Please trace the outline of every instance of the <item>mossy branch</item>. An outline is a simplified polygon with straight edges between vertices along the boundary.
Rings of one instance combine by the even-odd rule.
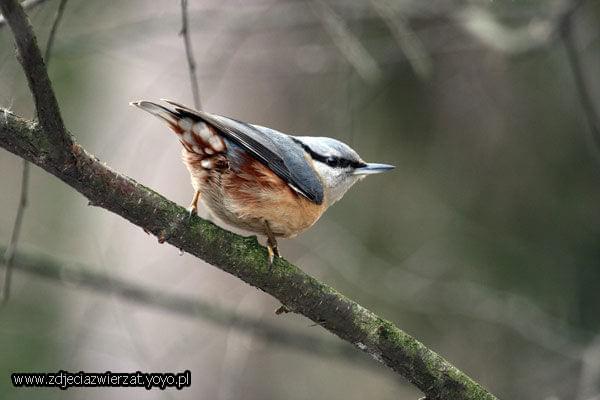
[[[75,143],[70,147],[73,163],[57,164],[50,156],[52,143],[46,139],[46,134],[37,123],[19,118],[7,110],[0,110],[0,146],[48,171],[87,197],[92,205],[100,206],[121,216],[156,236],[160,242],[167,242],[215,266],[272,295],[289,309],[305,316],[341,338],[348,341],[405,377],[419,388],[431,399],[450,400],[473,399],[496,399],[466,375],[402,330],[282,259],[276,259],[273,267],[269,269],[266,249],[259,245],[255,237],[244,237],[234,234],[198,217],[188,219],[187,210],[148,188],[112,170]]]
[[[119,215],[157,237],[160,242],[166,242],[211,264],[272,295],[290,310],[305,316],[341,338],[353,344],[407,379],[425,393],[430,400],[491,400],[496,398],[470,378],[427,347],[392,324],[282,259],[277,259],[271,269],[268,264],[266,249],[259,245],[255,237],[248,238],[234,234],[198,217],[190,219],[186,210],[157,193],[109,168],[77,144],[63,126],[57,104],[31,28],[22,9],[16,0],[0,0],[0,6],[13,31],[22,64],[38,107],[39,124],[19,118],[7,110],[0,109],[0,146],[33,163],[59,178],[89,199],[90,204],[102,207]],[[42,98],[48,100],[49,104],[41,103]]]

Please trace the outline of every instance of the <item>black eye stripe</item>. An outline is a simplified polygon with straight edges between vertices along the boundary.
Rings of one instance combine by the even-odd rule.
[[[316,161],[326,164],[331,167],[336,167],[345,168],[349,167],[356,168],[360,168],[366,166],[366,164],[358,161],[352,160],[347,159],[334,156],[324,156],[319,154],[315,152],[308,146],[302,142],[296,139],[291,139],[298,144]]]

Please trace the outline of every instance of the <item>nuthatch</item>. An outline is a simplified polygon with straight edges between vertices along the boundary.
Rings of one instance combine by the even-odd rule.
[[[339,200],[352,185],[368,175],[387,171],[395,167],[384,164],[365,163],[353,149],[338,140],[325,137],[291,136],[266,127],[244,123],[230,118],[192,109],[172,101],[164,100],[171,105],[167,107],[148,101],[139,101],[132,104],[164,120],[177,135],[183,147],[182,154],[183,161],[189,171],[195,192],[190,207],[190,213],[195,213],[200,195],[212,212],[225,222],[239,228],[266,236],[270,264],[275,254],[279,256],[276,237],[291,238],[312,226],[329,206]]]

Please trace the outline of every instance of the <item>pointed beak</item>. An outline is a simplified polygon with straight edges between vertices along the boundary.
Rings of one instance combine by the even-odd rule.
[[[376,174],[388,171],[394,169],[395,167],[391,165],[385,164],[373,163],[369,163],[365,166],[360,168],[355,169],[353,173],[355,175],[363,175]]]

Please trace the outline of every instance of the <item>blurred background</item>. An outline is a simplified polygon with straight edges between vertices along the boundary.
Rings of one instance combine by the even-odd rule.
[[[597,118],[589,102],[600,98],[600,4],[596,1],[404,1],[189,0],[189,28],[202,103],[206,110],[291,133],[334,137],[348,143],[368,161],[396,164],[394,172],[369,178],[355,187],[306,234],[280,243],[284,256],[296,265],[403,328],[503,399],[600,400],[600,141]],[[32,167],[19,251],[37,257],[42,271],[50,262],[136,284],[153,294],[144,302],[131,302],[107,286],[93,292],[62,273],[50,279],[14,270],[11,297],[0,310],[0,398],[133,399],[416,399],[421,395],[413,386],[299,315],[274,315],[279,302],[233,277],[150,236],[118,216],[89,205],[80,194],[37,167]],[[188,174],[180,160],[180,144],[159,121],[127,105],[131,100],[169,98],[192,105],[192,92],[181,30],[180,1],[68,1],[55,39],[49,71],[68,128],[88,151],[119,171],[187,207],[192,195]],[[51,371],[192,372],[192,387],[181,390],[109,389],[14,389],[9,381],[11,371]],[[0,29],[0,104],[29,119],[35,115],[30,93],[15,55],[11,31],[4,25]],[[0,150],[0,247],[9,245],[19,201],[22,161],[6,151]],[[59,0],[47,0],[27,11],[43,48],[55,17]],[[186,315],[152,305],[161,293],[202,303]],[[290,341],[271,340],[262,327],[277,329]],[[234,324],[231,313],[252,320],[255,324]]]

